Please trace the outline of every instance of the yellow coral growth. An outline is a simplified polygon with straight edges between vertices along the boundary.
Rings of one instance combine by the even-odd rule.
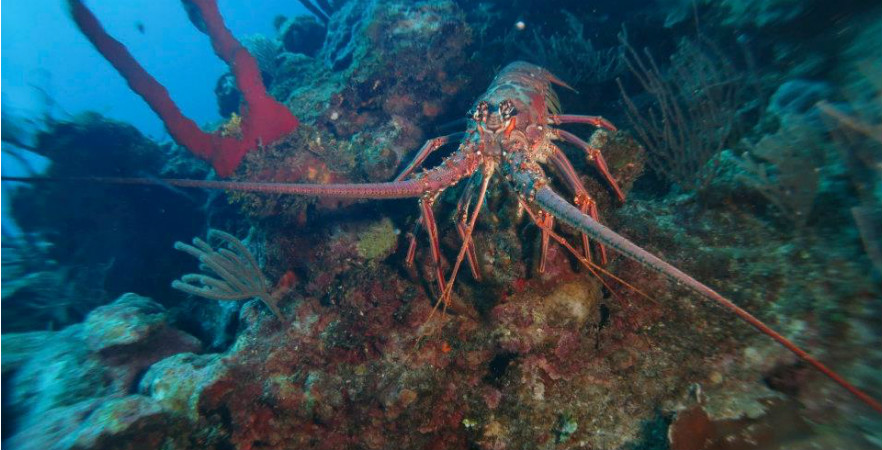
[[[242,117],[235,113],[232,113],[230,119],[221,125],[220,132],[221,136],[225,137],[229,137],[242,138]]]

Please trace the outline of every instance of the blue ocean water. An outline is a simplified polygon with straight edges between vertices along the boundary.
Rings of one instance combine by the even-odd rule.
[[[562,448],[879,448],[882,320],[882,5],[871,1],[724,0],[574,1],[369,0],[88,2],[83,1],[7,2],[2,24],[2,370],[3,446],[11,449]]]

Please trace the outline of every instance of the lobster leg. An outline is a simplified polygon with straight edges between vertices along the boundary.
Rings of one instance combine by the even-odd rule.
[[[595,220],[595,221],[600,222],[599,218],[599,214],[596,203],[593,199],[583,200],[583,204],[588,204],[587,214]],[[606,248],[603,244],[598,242],[597,244],[599,253],[600,253],[601,265],[604,265],[608,263],[608,258]],[[577,206],[580,200],[576,199]],[[582,209],[580,206],[580,212]]]
[[[473,194],[473,186],[469,184],[463,191],[458,202],[457,209],[454,220],[459,236],[464,239],[465,235],[465,228],[468,208]],[[408,266],[412,266],[414,262],[417,243],[417,235],[424,222],[424,215],[421,215],[415,223],[413,232],[408,234],[409,245],[405,260],[405,262]],[[475,280],[480,281],[481,278],[473,239],[468,242],[468,262],[473,276]],[[470,183],[473,183],[476,178],[471,178]]]
[[[416,241],[420,228],[422,227],[423,221],[422,214],[414,224],[414,228],[412,232],[408,234],[409,245],[407,253],[405,260],[405,264],[409,267],[414,264],[416,247],[417,243]]]
[[[599,149],[593,147],[578,137],[571,133],[564,130],[556,129],[554,131],[559,138],[578,147],[586,152],[588,160],[592,162],[609,184],[615,193],[620,202],[625,202],[625,197],[618,184],[610,172],[606,163]]]
[[[413,159],[408,165],[393,181],[397,182],[403,180],[422,164],[429,155],[441,147],[453,141],[459,141],[465,136],[465,132],[459,132],[448,135],[434,138],[429,140],[422,146]]]
[[[549,119],[549,124],[553,124],[557,125],[562,124],[571,124],[575,123],[582,124],[589,124],[599,128],[603,128],[612,131],[617,131],[617,128],[608,120],[600,116],[576,115],[552,115]]]
[[[595,200],[593,199],[576,173],[571,163],[566,156],[559,148],[555,147],[554,152],[551,156],[551,161],[559,173],[563,175],[564,180],[575,194],[574,202],[579,209],[584,213],[590,214],[594,219],[599,221],[599,216]],[[585,258],[591,259],[589,240],[587,234],[583,233],[581,235]],[[606,264],[608,259],[605,247],[599,244],[598,247],[601,257],[601,264]]]
[[[550,239],[550,231],[553,227],[554,222],[554,218],[552,215],[542,212],[541,211],[535,219],[537,225],[541,231],[541,237],[540,258],[537,270],[539,274],[545,273],[547,262],[547,256]]]
[[[440,249],[437,226],[432,209],[435,199],[433,198],[422,198],[419,203],[422,215],[421,219],[429,238],[431,252],[436,271],[436,279],[440,292],[444,292],[446,283],[442,267],[442,263]]]
[[[489,182],[492,177],[495,167],[491,165],[485,169],[476,205],[469,221],[465,229],[465,235],[463,238],[464,243],[461,248],[455,263],[450,277],[445,288],[442,292],[441,300],[446,307],[450,301],[450,294],[459,269],[468,249],[468,244],[471,240],[471,236],[485,199]]]
[[[472,200],[475,182],[480,183],[480,171],[469,180],[468,184],[463,191],[459,199],[454,219],[458,233],[464,244],[468,246],[467,253],[467,260],[474,279],[480,281],[481,277],[473,239],[470,239],[466,244],[465,239],[466,222],[468,215],[468,210]]]
[[[463,244],[468,246],[467,253],[467,261],[474,279],[480,282],[482,278],[480,273],[476,255],[476,251],[472,239],[467,244]],[[463,220],[462,222],[457,222],[456,226],[458,233],[463,240],[465,239],[465,224]]]

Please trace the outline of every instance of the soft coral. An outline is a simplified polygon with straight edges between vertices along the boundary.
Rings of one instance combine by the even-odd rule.
[[[215,0],[183,0],[199,28],[210,37],[215,53],[230,66],[243,97],[242,111],[241,138],[228,137],[202,131],[195,122],[185,116],[170,97],[168,91],[138,63],[125,46],[107,33],[92,12],[79,0],[68,0],[73,18],[79,28],[95,47],[127,81],[132,90],[142,97],[159,116],[174,139],[197,156],[210,162],[220,176],[228,176],[233,173],[246,153],[260,145],[271,143],[296,130],[300,122],[286,107],[269,96],[262,81],[260,71],[254,58],[231,33],[225,26]]]

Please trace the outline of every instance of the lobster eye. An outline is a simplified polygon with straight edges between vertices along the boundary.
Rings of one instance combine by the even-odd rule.
[[[510,100],[506,99],[499,104],[499,111],[501,116],[504,120],[508,120],[515,115],[517,112],[513,102]]]
[[[486,101],[480,101],[477,105],[473,114],[472,117],[476,122],[483,123],[487,118],[489,111],[489,103]]]

